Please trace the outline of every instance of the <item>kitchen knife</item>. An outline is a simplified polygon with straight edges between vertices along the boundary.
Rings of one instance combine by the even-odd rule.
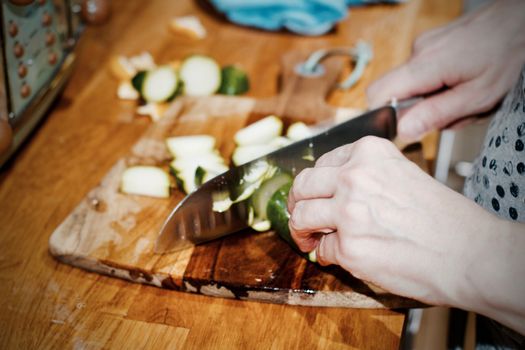
[[[235,167],[205,183],[197,190],[184,198],[173,210],[163,225],[155,246],[155,253],[163,253],[181,250],[193,245],[213,240],[231,234],[247,227],[249,213],[246,200],[235,203],[228,209],[222,212],[214,211],[214,202],[219,198],[230,198],[233,190],[243,186],[246,178],[266,164],[277,167],[295,176],[303,169],[314,166],[315,160],[324,154],[338,147],[355,141],[367,135],[372,135],[389,139],[393,139],[396,134],[396,111],[397,107],[394,102],[391,106],[387,106],[367,112],[362,115],[332,127],[314,136],[292,144],[240,166]]]

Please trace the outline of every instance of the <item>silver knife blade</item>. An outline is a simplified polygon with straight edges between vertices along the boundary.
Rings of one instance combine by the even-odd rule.
[[[370,135],[391,139],[396,136],[396,109],[390,105],[375,110],[367,112],[362,115],[337,125],[319,134],[292,144],[240,166],[235,167],[207,182],[194,192],[185,197],[173,210],[163,225],[155,245],[155,253],[163,253],[185,249],[193,245],[213,240],[239,231],[247,227],[248,211],[246,201],[236,203],[224,212],[218,212],[213,210],[214,197],[218,194],[230,195],[231,191],[241,185],[245,175],[252,171],[263,162],[277,167],[295,176],[302,170],[315,164],[315,160],[324,154],[338,147],[355,141],[365,136]]]

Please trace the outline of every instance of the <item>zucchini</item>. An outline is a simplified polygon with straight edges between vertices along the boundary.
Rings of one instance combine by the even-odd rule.
[[[244,146],[260,144],[265,144],[277,137],[280,136],[283,128],[283,121],[277,117],[272,115],[251,124],[241,129],[235,134],[234,139],[235,143],[240,146]]]
[[[228,170],[228,168],[224,163],[223,159],[216,153],[208,153],[194,157],[178,158],[172,161],[170,165],[172,172],[176,178],[178,186],[186,193],[188,194],[194,191],[205,182],[214,177]]]
[[[234,150],[232,157],[233,164],[237,166],[244,164],[265,155],[271,153],[279,148],[281,148],[271,144],[263,144],[259,145],[250,145],[246,146],[238,147]]]
[[[166,145],[170,153],[176,158],[182,157],[186,157],[213,152],[215,145],[215,137],[208,135],[193,135],[191,136],[182,136],[170,137],[166,139]]]
[[[295,122],[289,126],[286,135],[290,140],[297,141],[307,138],[312,136],[313,134],[311,130],[305,123],[301,122]]]
[[[129,81],[123,81],[119,83],[117,91],[117,95],[119,99],[124,100],[136,100],[140,97],[139,96],[138,92],[137,92]]]
[[[126,169],[122,174],[120,186],[120,190],[124,193],[163,198],[169,197],[171,184],[169,175],[163,170],[154,166],[134,166]]]
[[[170,164],[173,168],[178,170],[187,168],[192,167],[201,166],[205,169],[211,170],[217,172],[219,171],[224,172],[223,169],[227,168],[222,157],[217,153],[212,152],[206,153],[189,157],[182,157],[174,159]]]
[[[278,136],[270,141],[269,144],[278,148],[286,147],[287,146],[293,142],[292,140],[286,137],[280,136]]]
[[[301,252],[292,238],[290,232],[288,224],[290,216],[287,207],[287,203],[289,191],[292,185],[292,182],[288,182],[280,187],[271,197],[268,202],[266,208],[268,219],[270,222],[272,227],[280,237],[284,240],[295,250],[301,255],[313,263],[317,262],[315,249],[311,252],[307,254]]]
[[[249,80],[247,75],[244,71],[237,67],[231,65],[222,68],[221,73],[221,84],[218,93],[226,95],[241,95],[249,90]]]
[[[292,182],[294,180],[290,174],[281,172],[276,174],[272,177],[264,181],[261,185],[254,193],[251,198],[251,202],[254,209],[254,214],[257,219],[263,220],[267,220],[267,206],[270,199],[275,192],[283,186]]]
[[[204,96],[211,95],[218,91],[221,83],[221,70],[219,65],[213,58],[202,55],[194,55],[185,59],[182,63],[179,71],[180,73],[180,77],[184,85],[184,94],[191,96]]]
[[[139,71],[132,79],[132,85],[146,102],[164,102],[173,99],[180,91],[179,87],[180,85],[179,79],[176,72],[170,65],[166,66],[161,66],[148,71]]]

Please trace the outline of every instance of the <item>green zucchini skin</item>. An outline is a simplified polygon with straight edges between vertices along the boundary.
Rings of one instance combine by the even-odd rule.
[[[135,74],[131,81],[132,85],[139,94],[141,94],[142,88],[147,72],[148,71],[140,71]]]
[[[221,72],[221,84],[219,88],[218,93],[226,95],[240,95],[245,93],[249,90],[250,86],[248,77],[246,73],[241,69],[232,65],[222,67]]]
[[[316,263],[315,258],[310,254],[302,252],[300,250],[291,236],[288,223],[290,216],[288,212],[287,205],[288,195],[293,182],[290,182],[280,187],[272,196],[267,205],[267,215],[272,227],[280,237],[284,240],[299,254],[311,262]]]

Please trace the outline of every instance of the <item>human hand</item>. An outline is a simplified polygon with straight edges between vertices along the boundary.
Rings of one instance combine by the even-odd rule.
[[[341,147],[322,156],[313,168],[306,169],[297,176],[290,191],[288,208],[291,215],[289,225],[292,236],[301,250],[307,252],[317,248],[317,259],[322,264],[336,264],[351,272],[354,276],[373,283],[393,293],[417,299],[432,304],[457,304],[461,293],[460,289],[466,277],[469,262],[475,260],[473,246],[483,230],[494,228],[482,219],[488,214],[469,200],[434,180],[402,155],[390,141],[374,137],[366,137],[354,143]],[[319,232],[333,232],[322,236]]]
[[[414,43],[412,56],[407,62],[373,83],[367,91],[370,107],[374,108],[386,103],[392,98],[402,99],[422,95],[432,95],[406,112],[398,123],[398,135],[406,141],[413,141],[420,138],[427,132],[437,128],[442,128],[464,117],[489,111],[494,107],[510,89],[518,78],[522,66],[525,61],[525,2],[521,0],[498,0],[446,26],[424,33]]]

